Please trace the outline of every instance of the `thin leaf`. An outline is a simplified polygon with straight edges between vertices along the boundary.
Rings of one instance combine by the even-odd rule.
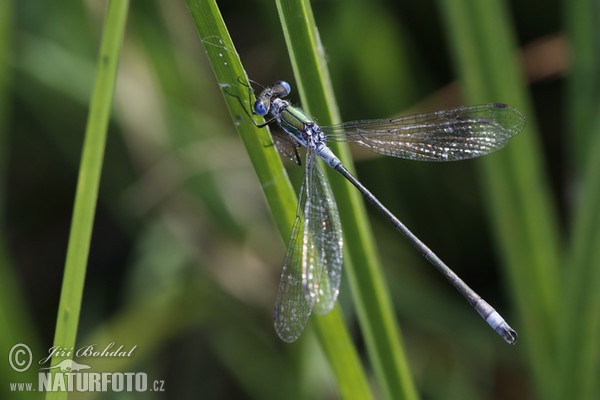
[[[187,4],[219,84],[224,91],[224,97],[255,169],[271,211],[284,240],[290,237],[295,216],[297,200],[279,156],[276,152],[271,138],[267,130],[257,128],[242,107],[249,109],[247,88],[243,85],[249,85],[246,74],[215,2],[210,0],[187,0]],[[328,334],[320,336],[320,340],[337,380],[338,388],[344,398],[370,398],[370,389],[356,351],[344,326],[339,309],[335,308],[326,317],[317,320],[319,326],[328,325]]]
[[[103,159],[109,118],[113,96],[120,49],[123,37],[129,1],[109,1],[99,55],[98,68],[89,113],[78,180],[70,235],[56,326],[54,345],[66,348],[74,348],[77,332],[87,263]],[[48,392],[46,399],[66,399],[67,391],[61,392]],[[55,365],[66,357],[54,356],[51,361],[51,365]]]
[[[556,358],[556,318],[559,262],[561,258],[556,214],[545,175],[536,125],[519,69],[507,11],[502,1],[476,1],[463,0],[451,2],[439,1],[445,22],[458,73],[464,86],[466,103],[503,102],[517,106],[527,117],[526,129],[502,151],[482,159],[481,180],[485,189],[500,254],[520,316],[520,342],[529,353],[537,385],[542,397],[546,395],[553,377]]]
[[[344,272],[350,281],[354,301],[369,354],[378,382],[385,397],[396,399],[417,397],[402,345],[389,294],[379,263],[362,199],[354,187],[348,182],[342,179],[333,171],[328,171],[336,197],[338,201],[340,215],[345,232],[344,237],[346,246]],[[309,1],[276,1],[299,90],[303,107],[323,125],[339,123],[340,118],[334,98],[331,82],[325,63],[320,42]],[[348,148],[339,143],[332,147],[343,162],[352,169]],[[320,335],[327,335],[328,331],[320,329]]]
[[[566,131],[570,140],[571,160],[575,168],[576,190],[569,252],[565,270],[568,283],[562,315],[564,321],[561,325],[559,371],[555,399],[565,398],[592,399],[598,398],[600,388],[598,384],[598,356],[600,336],[600,252],[600,168],[598,154],[600,150],[600,98],[598,89],[600,82],[600,38],[599,34],[600,12],[597,1],[565,2],[567,33],[569,37],[572,64],[567,85],[568,100],[566,107],[568,118]]]

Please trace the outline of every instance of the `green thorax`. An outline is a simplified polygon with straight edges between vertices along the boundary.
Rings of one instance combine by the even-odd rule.
[[[305,131],[307,125],[315,122],[301,109],[293,106],[288,103],[289,102],[282,101],[281,107],[275,107],[279,112],[279,118],[281,127],[289,133],[296,136],[301,132]]]

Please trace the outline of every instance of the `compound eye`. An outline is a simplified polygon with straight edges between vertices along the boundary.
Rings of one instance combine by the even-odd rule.
[[[279,96],[284,97],[290,94],[291,90],[291,88],[288,82],[284,81],[279,81],[275,83],[274,90],[276,90]]]
[[[261,116],[265,116],[268,112],[269,108],[270,108],[269,99],[257,99],[253,106],[254,114]]]

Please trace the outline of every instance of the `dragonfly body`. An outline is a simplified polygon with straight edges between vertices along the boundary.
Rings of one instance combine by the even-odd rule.
[[[299,197],[298,211],[285,259],[274,312],[275,330],[284,341],[291,342],[299,337],[313,309],[319,314],[325,314],[333,308],[338,295],[341,276],[343,246],[341,225],[333,194],[316,161],[317,155],[352,183],[390,222],[399,231],[436,267],[505,341],[511,344],[516,342],[517,334],[491,305],[486,302],[463,281],[430,249],[417,237],[362,184],[349,172],[326,144],[328,140],[355,142],[382,154],[415,160],[444,161],[467,159],[490,153],[504,146],[508,140],[524,127],[524,117],[518,110],[503,104],[491,104],[465,107],[392,119],[356,121],[322,128],[301,109],[292,105],[284,98],[291,92],[288,82],[280,81],[273,86],[262,91],[253,106],[254,114],[273,117],[265,125],[274,121],[299,145],[307,148],[305,178]]]

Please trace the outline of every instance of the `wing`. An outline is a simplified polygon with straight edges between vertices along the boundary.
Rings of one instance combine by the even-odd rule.
[[[305,217],[304,210],[306,201],[305,184],[303,184],[300,192],[296,218],[287,248],[274,309],[274,325],[277,333],[282,340],[289,343],[295,341],[302,332],[312,311],[313,304],[306,301],[305,292],[303,287],[302,276],[303,249],[305,225]]]
[[[300,336],[314,307],[317,313],[326,314],[334,307],[339,291],[343,258],[343,246],[341,226],[337,209],[331,189],[319,168],[314,152],[308,150],[306,162],[306,175],[300,193],[296,219],[288,246],[274,309],[274,326],[280,338],[286,342],[293,342]]]
[[[299,146],[297,141],[293,140],[288,134],[279,130],[271,130],[271,134],[273,139],[274,144],[278,151],[285,156],[298,165],[302,165],[298,151]]]
[[[308,303],[314,302],[314,309],[317,314],[323,315],[327,313],[334,307],[339,291],[343,258],[343,245],[341,225],[337,208],[330,185],[323,175],[317,162],[315,152],[308,150],[306,161],[306,179],[305,186],[306,194],[304,236],[302,268],[303,272],[302,277],[306,299]]]
[[[473,158],[493,152],[505,146],[509,139],[521,131],[525,124],[525,117],[519,110],[506,104],[496,103],[461,107],[428,113],[418,114],[391,119],[355,121],[321,128],[329,140],[354,142],[384,155],[416,160],[433,161],[452,161]]]

